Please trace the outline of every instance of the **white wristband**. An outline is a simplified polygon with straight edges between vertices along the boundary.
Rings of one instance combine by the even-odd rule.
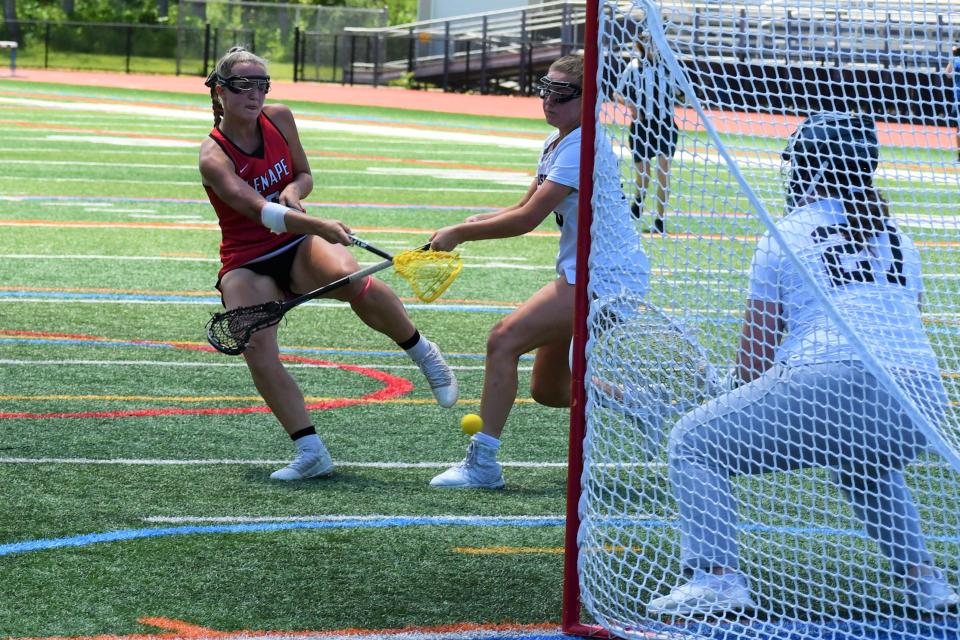
[[[286,232],[285,215],[288,209],[286,206],[276,203],[268,202],[261,208],[261,220],[262,224],[276,234]]]

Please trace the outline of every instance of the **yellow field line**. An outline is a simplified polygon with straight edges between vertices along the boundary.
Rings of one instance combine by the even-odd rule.
[[[453,552],[475,555],[496,555],[527,554],[562,554],[564,551],[563,547],[519,547],[498,546],[494,547],[454,547]]]
[[[528,554],[564,554],[564,547],[527,547],[493,546],[491,547],[454,547],[453,552],[475,555],[505,555]],[[641,548],[620,546],[604,545],[604,551],[609,552],[620,553],[628,551],[641,552]]]
[[[0,395],[0,401],[115,401],[122,402],[133,401],[148,402],[152,401],[196,403],[233,402],[241,402],[262,401],[261,396],[164,396],[130,395],[86,394],[52,394],[48,395]],[[428,399],[394,398],[368,402],[367,404],[420,405],[434,405],[436,400]],[[309,403],[332,402],[343,400],[343,397],[326,397],[308,396],[304,399]],[[479,399],[468,399],[460,398],[457,404],[479,404]],[[515,402],[523,404],[534,404],[532,398],[518,398]]]

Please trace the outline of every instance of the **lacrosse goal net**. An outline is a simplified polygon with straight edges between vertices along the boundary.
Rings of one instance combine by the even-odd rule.
[[[614,217],[635,214],[650,264],[650,288],[643,301],[619,294],[580,260],[573,394],[563,624],[567,633],[635,638],[960,638],[956,607],[930,611],[918,606],[904,585],[912,553],[942,571],[943,582],[960,591],[960,386],[958,252],[960,248],[960,189],[954,88],[946,71],[952,47],[960,41],[960,8],[947,2],[850,3],[810,0],[787,3],[702,3],[598,0],[587,4],[581,206],[579,255],[592,257],[617,234]],[[844,457],[851,449],[829,441],[812,464],[779,460],[760,472],[739,473],[721,465],[737,520],[730,540],[689,540],[736,553],[754,605],[727,615],[665,614],[649,605],[692,577],[682,558],[678,478],[670,463],[671,431],[683,416],[710,399],[735,409],[736,393],[727,396],[750,292],[748,279],[761,236],[801,273],[801,284],[868,375],[868,390],[840,422],[870,424],[896,403],[914,429],[883,431],[879,444],[902,454],[877,465]],[[896,229],[913,240],[923,270],[921,329],[946,397],[917,392],[896,339],[862,330],[855,311],[838,303],[830,288],[838,282],[813,273],[776,225],[785,218],[790,181],[789,143],[810,115],[859,125],[860,138],[819,146],[816,154],[837,164],[862,161],[839,156],[863,151]],[[890,471],[902,479],[917,510],[924,554],[904,545],[901,503],[885,510],[867,495]],[[800,403],[786,437],[815,437],[815,410]],[[652,124],[632,124],[667,104],[675,129],[661,116]],[[611,173],[621,178],[625,201],[609,193]],[[843,274],[852,269],[847,256],[833,253]],[[707,491],[693,510],[712,511]],[[667,170],[668,184],[658,190],[658,165]],[[605,161],[607,141],[614,147],[615,166]]]

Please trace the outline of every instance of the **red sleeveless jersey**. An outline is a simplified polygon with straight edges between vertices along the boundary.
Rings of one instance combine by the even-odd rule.
[[[276,202],[281,192],[294,178],[291,154],[286,140],[278,128],[262,111],[258,119],[261,135],[261,147],[251,155],[240,149],[217,128],[212,129],[209,135],[216,142],[232,161],[237,174],[270,202]],[[275,234],[260,223],[236,211],[220,198],[209,186],[204,185],[208,197],[217,214],[222,233],[220,252],[222,266],[218,274],[218,280],[227,272],[293,241],[299,236],[288,233]]]

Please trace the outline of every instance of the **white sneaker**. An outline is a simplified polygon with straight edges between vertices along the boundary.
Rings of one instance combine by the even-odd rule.
[[[334,464],[325,446],[321,443],[320,449],[316,451],[298,453],[295,459],[287,466],[272,473],[269,479],[283,481],[291,481],[332,475],[334,471]]]
[[[429,384],[437,403],[444,408],[449,408],[455,405],[459,396],[458,383],[452,371],[445,361],[437,345],[427,340],[429,347],[427,351],[417,364]]]
[[[430,486],[444,488],[466,488],[501,489],[505,485],[500,464],[496,462],[496,450],[471,439],[465,459],[443,473],[434,477],[430,482]]]
[[[756,605],[752,599],[744,576],[737,572],[725,573],[721,575],[697,571],[692,580],[676,588],[668,595],[656,598],[647,604],[647,612],[652,615],[708,615],[755,609]]]
[[[905,582],[905,589],[907,596],[907,601],[910,606],[920,611],[935,613],[942,612],[955,607],[960,603],[960,597],[944,579],[941,571],[937,569],[932,574],[918,577],[908,577]]]
[[[627,389],[621,384],[616,384],[600,381],[595,376],[593,396],[599,404],[631,421],[635,433],[641,434],[640,439],[641,462],[659,461],[665,449],[666,419],[674,414],[675,410],[667,400],[665,385],[658,384],[646,389]]]

